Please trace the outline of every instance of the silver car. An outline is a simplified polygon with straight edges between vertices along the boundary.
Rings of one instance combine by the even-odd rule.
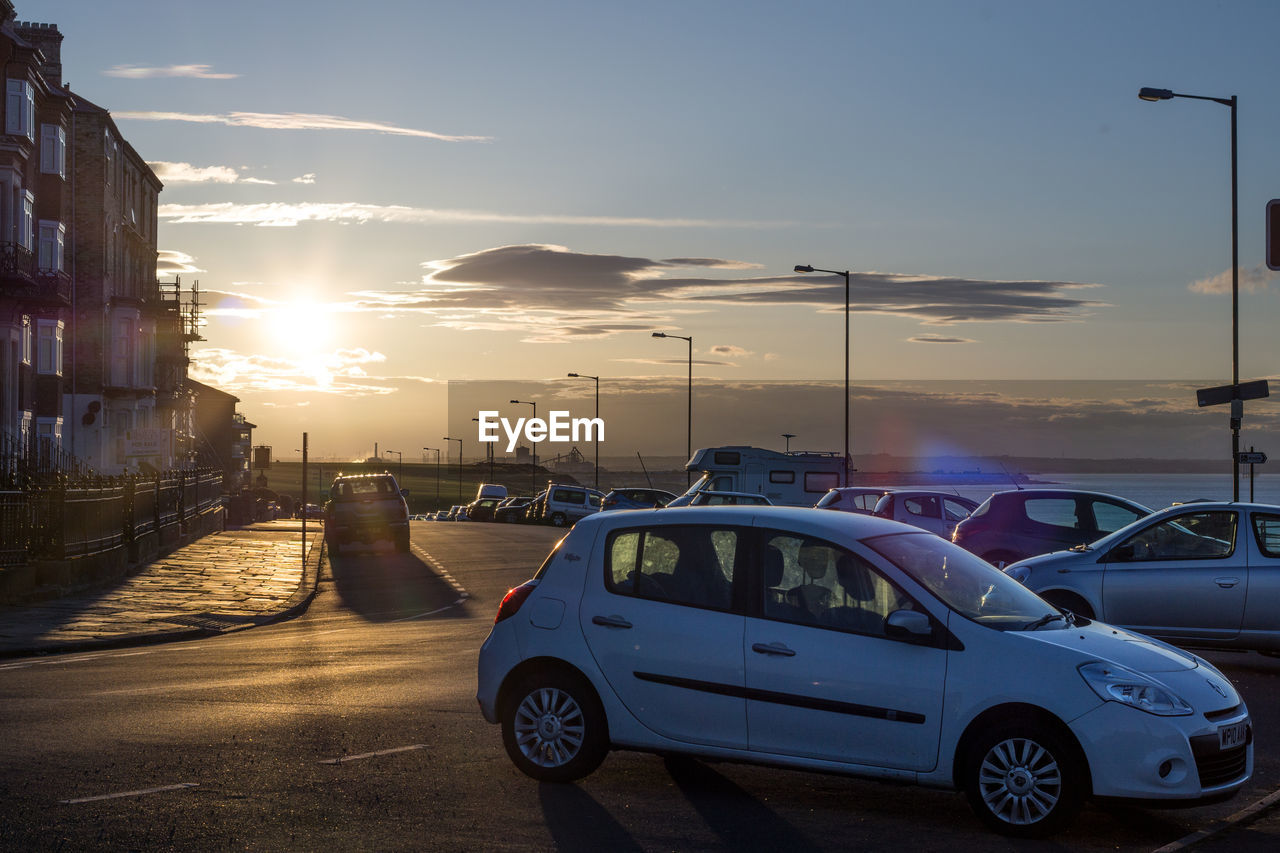
[[[1185,645],[1240,648],[1280,654],[1280,519],[1280,506],[1223,502],[1198,502],[1160,510],[1088,545],[1026,559],[1007,567],[1005,571],[1061,609]]]

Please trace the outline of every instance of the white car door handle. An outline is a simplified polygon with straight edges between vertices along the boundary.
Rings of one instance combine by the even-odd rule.
[[[1239,579],[1234,577],[1220,577],[1215,579],[1215,583],[1221,588],[1226,589],[1232,588],[1239,583]]]
[[[633,627],[629,621],[622,617],[617,615],[607,616],[597,616],[592,617],[592,624],[613,628],[629,629]]]
[[[795,656],[796,652],[787,647],[781,643],[772,643],[770,644],[756,643],[752,645],[752,650],[757,653],[774,656]]]

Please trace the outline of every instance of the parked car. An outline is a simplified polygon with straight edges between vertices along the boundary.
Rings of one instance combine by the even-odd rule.
[[[1280,506],[1218,502],[1200,502],[1163,509],[1086,546],[1031,558],[1008,567],[1004,570],[1054,604],[1089,618],[1097,618],[1176,643],[1254,649],[1280,654],[1280,520]]]
[[[462,505],[453,505],[449,511],[446,520],[451,521],[468,521],[469,519],[466,511],[466,507]]]
[[[528,496],[513,496],[505,499],[495,508],[493,521],[504,523],[516,523],[524,521],[524,512],[532,498]]]
[[[772,505],[770,499],[763,495],[752,493],[728,491],[708,490],[687,492],[675,498],[667,504],[668,507],[699,506],[752,505]]]
[[[398,552],[409,551],[409,521],[405,493],[390,473],[379,474],[339,475],[333,481],[324,510],[324,534],[329,553],[336,557],[345,546],[357,542],[372,544],[379,540],[390,540]]]
[[[816,502],[816,508],[835,510],[865,514],[873,514],[876,505],[880,498],[890,491],[886,489],[870,487],[840,487],[831,489]]]
[[[611,490],[605,495],[602,502],[602,510],[657,508],[663,507],[676,497],[673,493],[664,490],[641,487],[626,487]]]
[[[600,510],[604,495],[600,492],[586,487],[550,484],[540,507],[540,515],[537,520],[557,527],[570,526],[580,519]]]
[[[996,492],[956,526],[952,536],[953,542],[997,566],[1006,565],[1033,556],[1088,543],[1117,530],[1150,513],[1150,509],[1127,499],[1102,493],[1062,489],[1022,489]]]
[[[494,515],[496,508],[502,499],[488,497],[490,498],[478,498],[466,506],[465,510],[469,520],[480,522],[486,522],[495,520]]]
[[[978,502],[952,493],[916,490],[902,490],[887,493],[880,498],[875,507],[873,515],[899,521],[924,529],[949,539],[958,523],[969,516],[978,506]]]
[[[547,496],[547,490],[544,489],[532,498],[528,505],[526,506],[523,521],[526,523],[540,523]]]
[[[1013,579],[944,539],[890,520],[780,507],[703,507],[644,513],[601,513],[584,519],[555,546],[533,579],[507,593],[479,655],[477,697],[484,719],[499,726],[509,759],[524,773],[540,781],[569,782],[591,773],[613,747],[849,774],[963,790],[980,819],[995,831],[1019,836],[1046,835],[1069,822],[1087,796],[1187,805],[1233,796],[1250,778],[1253,758],[1251,716],[1233,685],[1207,661],[1163,643],[1097,622],[1071,620]]]

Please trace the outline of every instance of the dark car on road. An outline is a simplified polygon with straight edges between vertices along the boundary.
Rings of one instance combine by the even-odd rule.
[[[1021,489],[996,492],[956,526],[952,536],[953,542],[997,566],[1006,565],[1029,557],[1090,543],[1151,513],[1150,509],[1127,499],[1108,494],[1066,489]]]
[[[325,539],[330,555],[337,556],[345,545],[357,542],[372,544],[379,540],[390,540],[398,552],[409,551],[409,516],[405,495],[391,474],[338,475],[333,482],[324,512]]]
[[[524,521],[524,514],[532,498],[528,496],[511,496],[501,501],[494,510],[493,521],[503,523],[519,523]]]
[[[657,508],[665,507],[670,501],[676,497],[673,493],[663,490],[643,487],[625,487],[611,490],[604,496],[602,510]]]

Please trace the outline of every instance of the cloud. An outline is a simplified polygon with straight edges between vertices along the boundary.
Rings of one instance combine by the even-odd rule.
[[[923,343],[956,344],[971,343],[975,343],[975,340],[967,338],[942,336],[940,335],[926,335],[911,336],[911,338],[906,339],[910,342]]]
[[[210,347],[193,352],[190,375],[198,381],[207,383],[234,394],[258,392],[271,393],[301,392],[337,395],[347,398],[390,395],[397,392],[396,377],[378,377],[369,375],[365,367],[385,362],[385,355],[360,348],[336,351],[322,356],[303,359],[276,358],[260,355],[244,354],[228,349]]]
[[[466,135],[447,135],[419,129],[405,128],[383,123],[322,114],[233,112],[225,114],[196,114],[161,111],[117,111],[112,114],[116,120],[127,119],[150,121],[178,121],[277,130],[338,130],[372,132],[432,139],[450,142],[489,142],[493,137]]]
[[[203,64],[192,64],[161,67],[153,67],[126,65],[117,65],[100,73],[105,76],[134,79],[185,77],[205,79],[233,79],[241,75],[233,73],[216,73],[211,70],[211,66]]]
[[[843,278],[787,275],[729,279],[671,277],[685,261],[574,252],[560,245],[528,244],[500,247],[422,264],[428,271],[419,288],[397,291],[364,291],[351,295],[364,309],[423,314],[450,328],[524,331],[526,341],[563,341],[569,337],[676,328],[671,316],[697,306],[713,310],[716,305],[813,306],[822,311],[844,310]],[[1078,321],[1105,303],[1083,299],[1080,292],[1100,285],[1069,282],[1001,281],[865,272],[851,274],[851,306],[855,311],[907,317],[932,326],[980,322],[1044,323]],[[738,262],[697,259],[697,267],[739,269]]]
[[[1252,269],[1240,269],[1239,274],[1239,287],[1241,291],[1250,293],[1267,290],[1278,274],[1263,266],[1259,266]],[[1230,294],[1232,289],[1232,279],[1231,270],[1229,269],[1217,275],[1196,281],[1187,287],[1193,292],[1211,294]]]
[[[280,203],[236,204],[227,202],[191,205],[167,204],[159,206],[159,217],[175,224],[246,224],[260,226],[292,227],[304,222],[366,223],[375,222],[390,224],[514,224],[678,228],[768,228],[787,227],[795,223],[732,220],[665,219],[642,217],[592,216],[556,214],[515,214],[478,211],[420,208],[395,205],[386,206],[351,202],[325,203]],[[687,261],[647,261],[651,263],[678,266],[712,266],[710,259],[693,259],[694,263]],[[722,261],[735,269],[755,268],[738,262]]]
[[[733,345],[714,345],[708,351],[716,355],[730,357],[746,357],[754,354],[753,353],[741,347]]]
[[[163,249],[158,251],[156,272],[158,276],[187,273],[203,272],[204,270],[194,265],[195,257],[180,251]]]
[[[198,167],[186,162],[148,161],[147,165],[164,184],[187,183],[249,183],[274,185],[274,181],[256,178],[241,177],[235,168],[224,166],[212,166]]]
[[[291,182],[302,184],[315,184],[316,180],[316,173],[307,173],[307,174],[293,178]]]

